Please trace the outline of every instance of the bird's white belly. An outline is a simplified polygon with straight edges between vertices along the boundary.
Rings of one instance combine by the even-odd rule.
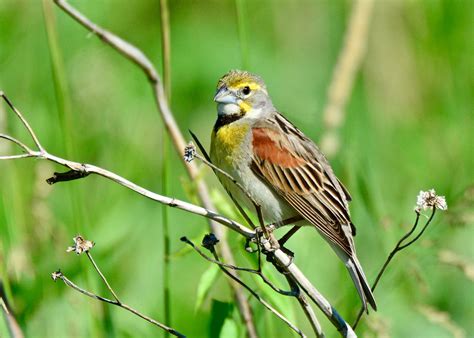
[[[250,166],[247,163],[243,165],[229,171],[228,171],[253,199],[261,208],[263,216],[266,222],[271,223],[277,223],[292,217],[297,214],[295,210],[275,192],[270,188],[251,170]],[[255,207],[246,195],[232,182],[226,179],[224,184],[227,189],[237,201],[254,213],[256,212]]]

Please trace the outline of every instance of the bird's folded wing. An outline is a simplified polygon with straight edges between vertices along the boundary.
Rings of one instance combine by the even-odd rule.
[[[318,228],[320,232],[337,245],[350,256],[352,256],[352,239],[350,227],[351,223],[347,205],[346,196],[350,196],[340,185],[325,159],[321,162],[322,155],[313,143],[308,139],[295,127],[291,125],[292,130],[284,132],[278,128],[262,126],[254,127],[252,131],[253,137],[253,157],[252,170],[265,181],[308,221]],[[302,146],[302,141],[310,146]]]

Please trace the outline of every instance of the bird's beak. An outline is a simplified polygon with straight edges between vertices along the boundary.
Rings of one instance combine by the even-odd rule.
[[[224,86],[221,88],[220,88],[214,97],[214,101],[218,103],[222,103],[226,104],[229,103],[233,103],[233,104],[237,103],[235,95]]]

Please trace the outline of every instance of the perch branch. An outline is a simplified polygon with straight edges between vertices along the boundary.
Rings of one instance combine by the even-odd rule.
[[[350,326],[337,311],[313,285],[296,265],[293,261],[293,259],[280,249],[276,249],[274,253],[275,262],[279,267],[283,274],[288,274],[292,276],[300,287],[318,307],[337,329],[343,337],[350,338],[358,337]],[[266,242],[262,245],[267,248],[271,248],[271,243]]]
[[[186,144],[184,138],[178,127],[168,103],[164,87],[158,74],[152,63],[140,49],[94,23],[67,2],[63,0],[54,0],[57,5],[67,14],[84,27],[91,32],[97,35],[100,39],[139,67],[145,74],[149,80],[152,87],[156,103],[162,119],[173,142],[176,152],[180,155]],[[196,165],[192,164],[185,167],[192,181],[196,182],[197,192],[202,204],[207,210],[215,210],[206,185],[202,180],[198,180],[199,172]],[[230,283],[231,287],[235,295],[239,310],[245,323],[248,327],[253,320],[250,307],[244,294],[235,283]],[[233,255],[224,235],[222,228],[218,226],[219,221],[210,218],[209,225],[212,232],[218,234],[222,239],[221,253],[226,261],[235,262]]]

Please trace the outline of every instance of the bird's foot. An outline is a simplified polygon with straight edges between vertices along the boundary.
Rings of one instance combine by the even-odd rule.
[[[273,232],[276,228],[274,224],[270,224],[263,227],[258,227],[255,229],[256,235],[252,240],[252,242],[256,243],[262,247],[262,251],[271,252],[276,250],[280,248],[278,241],[274,235]],[[248,251],[249,245],[246,245],[247,252]]]

